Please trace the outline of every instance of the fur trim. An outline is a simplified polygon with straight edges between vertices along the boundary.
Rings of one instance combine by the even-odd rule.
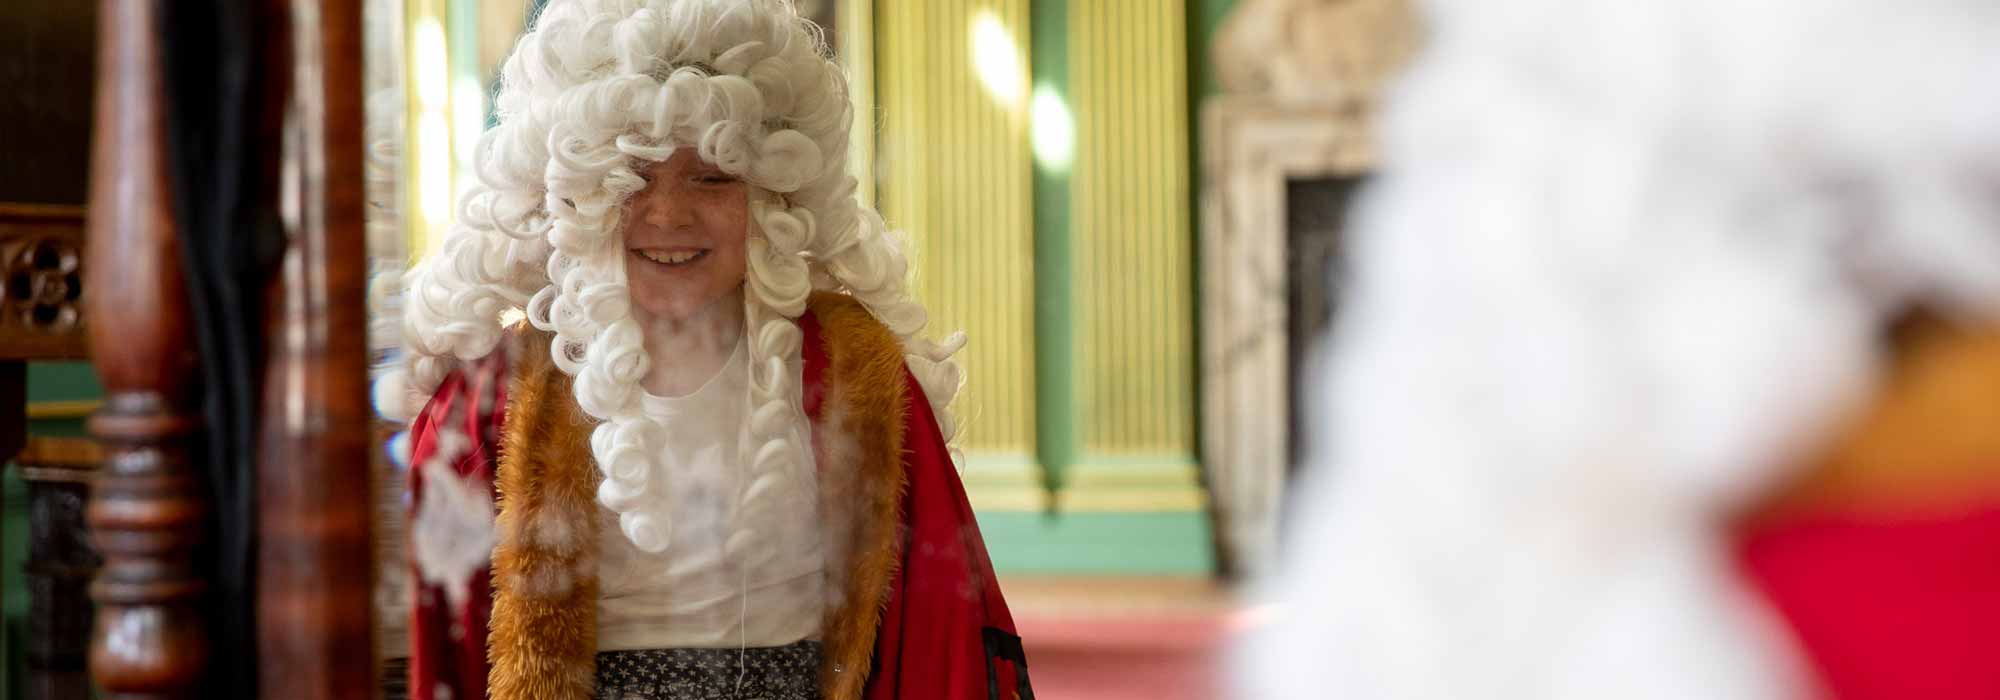
[[[589,449],[591,423],[571,398],[570,379],[550,362],[548,333],[521,332],[498,470],[498,538],[493,559],[494,601],[489,640],[489,697],[498,700],[587,700],[594,695],[598,521],[595,491],[600,477]],[[821,515],[826,527],[829,611],[824,622],[820,687],[826,700],[858,700],[865,690],[881,615],[902,554],[900,505],[907,482],[903,452],[908,405],[903,349],[896,335],[855,299],[841,294],[817,293],[810,300],[827,360],[821,381],[825,399],[813,421],[813,439],[820,480]]]
[[[1957,512],[2000,495],[2000,401],[2000,327],[1956,327],[1927,318],[1905,336],[1872,403],[1837,435],[1807,469],[1753,514],[1753,518],[1786,518],[1804,512],[1909,517],[1913,514]]]
[[[519,344],[496,480],[500,494],[493,565],[494,601],[488,641],[490,698],[510,700],[589,700],[594,694],[597,596],[596,565],[597,522],[595,494],[598,476],[589,448],[588,425],[571,396],[570,379],[550,362],[548,334],[528,331]]]
[[[815,427],[816,445],[823,482],[821,510],[832,531],[848,541],[828,543],[829,570],[835,570],[834,557],[848,552],[844,579],[831,579],[844,585],[844,602],[828,612],[823,628],[822,696],[828,700],[857,700],[862,696],[871,667],[876,636],[891,580],[901,560],[900,505],[907,482],[903,453],[908,405],[902,347],[895,336],[859,302],[845,295],[818,293],[808,303],[820,326],[821,346],[828,353],[824,377],[825,400]]]

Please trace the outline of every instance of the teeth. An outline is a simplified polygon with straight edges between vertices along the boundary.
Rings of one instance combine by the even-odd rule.
[[[652,250],[640,250],[639,254],[650,261],[663,264],[673,265],[684,264],[702,256],[706,251],[697,250],[693,251],[679,251],[670,253]]]

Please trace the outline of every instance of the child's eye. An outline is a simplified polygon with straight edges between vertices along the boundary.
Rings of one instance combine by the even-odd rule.
[[[696,176],[696,181],[701,184],[710,185],[715,185],[728,184],[736,182],[737,178],[728,174],[719,172],[705,173]]]

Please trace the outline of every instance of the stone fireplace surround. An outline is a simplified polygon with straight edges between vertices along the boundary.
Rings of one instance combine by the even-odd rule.
[[[1269,570],[1275,561],[1280,515],[1292,453],[1291,290],[1286,192],[1289,184],[1299,180],[1362,177],[1376,165],[1372,118],[1379,86],[1391,76],[1415,43],[1414,13],[1405,0],[1244,0],[1220,29],[1213,61],[1226,91],[1201,106],[1200,365],[1202,455],[1216,520],[1218,560],[1228,576],[1252,576]]]

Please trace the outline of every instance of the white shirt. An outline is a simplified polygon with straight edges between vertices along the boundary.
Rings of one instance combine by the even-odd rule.
[[[740,339],[722,370],[696,391],[681,397],[643,396],[645,413],[667,429],[666,487],[675,504],[667,548],[659,554],[648,554],[630,543],[618,526],[615,513],[599,505],[600,530],[598,650],[771,647],[819,637],[824,607],[823,570],[817,527],[798,522],[746,524],[771,535],[780,555],[746,574],[724,552],[744,465],[738,444],[748,419],[748,367],[746,343]],[[798,501],[777,513],[817,513],[816,496],[797,486],[777,497]],[[813,475],[810,464],[800,471]]]

